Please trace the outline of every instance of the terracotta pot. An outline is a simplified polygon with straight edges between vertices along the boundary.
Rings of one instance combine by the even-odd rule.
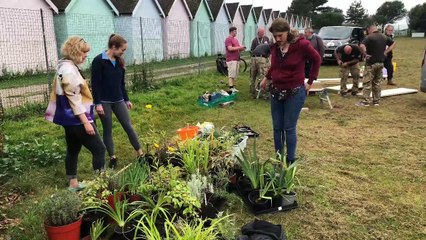
[[[50,226],[45,223],[45,227],[47,234],[49,240],[80,240],[80,229],[82,221],[82,217],[80,219],[70,224],[63,226]]]
[[[114,194],[112,194],[107,197],[108,204],[115,210],[114,202]],[[123,199],[125,195],[123,192],[117,192],[116,194],[116,198],[115,200],[118,201],[124,200]]]
[[[141,195],[137,194],[129,194],[126,196],[129,203],[137,201],[141,201],[142,199]]]

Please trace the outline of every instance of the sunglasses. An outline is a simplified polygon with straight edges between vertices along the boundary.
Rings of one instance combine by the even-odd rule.
[[[82,42],[87,43],[82,37],[79,41],[80,42]]]

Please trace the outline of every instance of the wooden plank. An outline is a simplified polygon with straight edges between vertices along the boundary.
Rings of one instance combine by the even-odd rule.
[[[338,85],[336,86],[326,87],[327,90],[334,92],[339,92],[340,90],[340,85]],[[346,85],[348,90],[351,90],[353,85],[354,84],[348,84]],[[358,84],[358,88],[362,88],[363,84],[364,83],[360,82]]]
[[[403,88],[396,88],[394,89],[390,89],[382,90],[381,93],[381,97],[387,97],[400,95],[409,94],[417,93],[419,91],[415,89]],[[358,95],[362,96],[362,93],[358,93]],[[372,96],[372,95],[373,94],[369,95]]]

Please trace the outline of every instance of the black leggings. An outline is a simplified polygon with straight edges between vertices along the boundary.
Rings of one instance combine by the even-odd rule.
[[[105,161],[105,153],[106,149],[94,124],[92,122],[92,125],[95,130],[96,134],[94,135],[88,135],[85,130],[84,125],[68,126],[64,126],[65,131],[65,135],[67,147],[67,151],[65,160],[65,164],[66,174],[68,179],[72,179],[76,178],[77,174],[77,166],[78,156],[82,146],[85,146],[92,154],[92,160],[93,170],[100,170],[104,169]]]

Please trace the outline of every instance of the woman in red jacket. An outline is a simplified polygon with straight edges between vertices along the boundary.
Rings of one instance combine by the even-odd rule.
[[[286,161],[290,163],[294,162],[296,158],[296,146],[297,142],[296,127],[300,112],[303,106],[308,92],[313,81],[317,79],[321,58],[317,52],[303,36],[295,37],[290,31],[290,27],[287,21],[282,18],[278,18],[272,24],[269,30],[272,33],[276,43],[270,46],[271,54],[271,66],[267,74],[261,83],[261,87],[265,90],[268,80],[272,80],[272,84],[270,89],[271,95],[271,109],[273,124],[273,131],[275,151],[284,154],[283,147],[285,142],[286,148]],[[306,60],[309,60],[312,64],[309,76],[309,81],[305,83],[304,69]]]

